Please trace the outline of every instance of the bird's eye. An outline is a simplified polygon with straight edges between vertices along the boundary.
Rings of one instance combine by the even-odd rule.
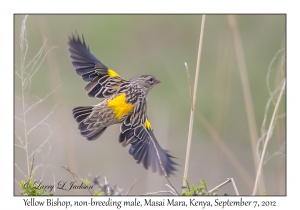
[[[153,84],[154,80],[152,77],[149,79],[149,83],[152,84]]]

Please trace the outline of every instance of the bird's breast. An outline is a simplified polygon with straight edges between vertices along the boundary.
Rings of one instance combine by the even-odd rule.
[[[112,109],[116,118],[117,119],[119,120],[123,118],[132,112],[133,108],[133,104],[126,102],[126,94],[124,93],[122,93],[107,101],[107,105]]]

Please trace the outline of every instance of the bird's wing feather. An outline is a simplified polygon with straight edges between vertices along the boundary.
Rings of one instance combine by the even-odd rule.
[[[72,58],[72,63],[76,70],[76,73],[81,76],[84,81],[89,82],[85,88],[89,97],[95,97],[100,99],[102,98],[106,98],[110,96],[118,90],[120,86],[124,81],[116,72],[111,69],[107,67],[96,58],[90,51],[84,40],[83,35],[81,40],[79,36],[73,35],[75,36],[70,37],[68,42],[69,48],[68,48],[70,55],[71,60]]]
[[[168,154],[168,151],[161,148],[156,138],[150,125],[146,125],[146,120],[150,124],[146,116],[144,117],[133,117],[133,115],[140,114],[142,113],[136,113],[134,112],[131,116],[127,117],[121,125],[121,132],[119,136],[119,142],[124,146],[131,144],[129,152],[139,164],[141,161],[146,169],[151,168],[153,172],[158,172],[162,175],[166,175],[168,176],[176,170],[174,166],[177,164],[170,158],[174,158]],[[137,118],[141,119],[140,123],[136,125],[136,122],[131,122]]]

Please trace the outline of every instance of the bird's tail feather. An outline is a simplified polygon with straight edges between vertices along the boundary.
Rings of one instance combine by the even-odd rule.
[[[80,107],[76,107],[72,110],[73,116],[78,123],[79,123],[85,119],[86,119],[86,117],[90,115],[94,107],[95,106],[78,106]]]
[[[90,125],[92,124],[86,123],[85,124],[85,119],[92,113],[94,106],[79,106],[81,107],[76,107],[72,110],[73,116],[77,122],[78,123],[78,128],[80,131],[81,135],[85,137],[89,140],[96,140],[106,129],[106,127],[102,128],[91,126]]]

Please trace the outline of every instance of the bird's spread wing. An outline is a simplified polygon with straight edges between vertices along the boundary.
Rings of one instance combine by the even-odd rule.
[[[177,165],[171,158],[174,158],[168,154],[168,151],[161,148],[158,142],[155,137],[149,121],[146,117],[141,117],[141,122],[138,124],[132,123],[132,120],[135,118],[134,115],[139,113],[133,113],[131,116],[127,117],[121,125],[121,132],[119,136],[119,142],[124,146],[131,144],[129,152],[139,164],[141,161],[146,169],[151,168],[153,172],[158,172],[162,175],[166,175],[168,176],[176,170],[174,166]]]
[[[76,70],[76,73],[82,77],[84,81],[89,82],[85,88],[89,97],[106,98],[110,96],[117,91],[124,80],[114,71],[106,66],[102,63],[90,52],[89,47],[85,43],[84,38],[81,40],[79,36],[75,36],[70,37],[68,42],[69,46],[70,58],[72,59],[72,63]]]

